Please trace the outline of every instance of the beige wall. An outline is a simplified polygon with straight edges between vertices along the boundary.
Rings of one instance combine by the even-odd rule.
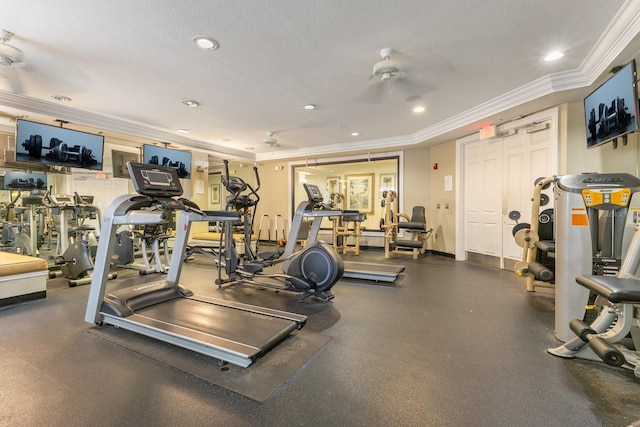
[[[400,195],[401,197],[402,207],[400,211],[410,215],[412,210],[413,206],[424,206],[426,209],[427,222],[429,223],[430,217],[428,211],[432,198],[430,190],[432,178],[431,169],[431,150],[425,147],[408,149],[404,154],[404,166],[403,191]]]
[[[561,139],[560,156],[560,173],[564,175],[569,174],[577,174],[585,172],[595,172],[600,173],[623,172],[638,176],[638,133],[629,135],[627,145],[623,146],[621,138],[618,142],[618,146],[614,150],[613,143],[609,143],[589,149],[586,148],[586,134],[583,102],[575,103],[565,104],[561,110],[561,126],[566,126],[566,139]]]
[[[261,187],[259,192],[260,196],[260,201],[256,213],[256,217],[254,227],[254,232],[258,233],[260,226],[260,220],[264,214],[269,215],[269,222],[272,229],[271,239],[275,239],[275,227],[274,223],[276,215],[281,215],[290,225],[290,219],[288,216],[288,208],[291,202],[288,180],[288,172],[286,166],[282,166],[282,162],[260,164],[258,171],[260,175]],[[268,239],[266,219],[262,231],[261,239]],[[278,223],[278,239],[282,238],[282,226]],[[273,170],[276,165],[279,170]]]
[[[426,207],[427,224],[435,230],[428,244],[428,248],[442,253],[455,254],[455,181],[452,191],[444,191],[445,176],[455,179],[455,140],[431,147],[415,147],[404,151],[403,176],[399,179],[402,205],[396,209],[401,212],[410,213],[413,206],[422,205]],[[638,134],[631,134],[625,147],[620,139],[616,150],[611,143],[591,149],[586,149],[586,136],[582,102],[559,105],[560,121],[559,174],[575,174],[583,172],[625,172],[639,176],[639,149]],[[255,228],[257,233],[261,216],[268,213],[272,225],[276,214],[289,219],[290,196],[288,162],[280,161],[262,163],[259,167],[262,185],[260,192],[261,199],[257,212]],[[193,151],[192,179],[183,181],[186,196],[205,209],[222,209],[224,205],[212,205],[210,201],[210,184],[217,182],[218,175],[208,175],[206,171],[197,172],[195,164],[206,164],[208,157],[206,153]],[[120,149],[124,147],[135,150],[133,142],[107,139],[105,153],[105,171],[109,172],[111,148]],[[231,168],[246,181],[253,183],[252,167],[248,165],[231,164]],[[9,132],[0,132],[0,140],[5,146],[12,136]],[[72,187],[70,176],[59,176],[64,181],[59,187]],[[369,238],[366,244],[381,245],[381,240]],[[195,226],[194,231],[206,230],[206,222]],[[204,187],[204,192],[196,192],[199,180]],[[222,188],[221,201],[226,197],[226,191]],[[73,191],[73,188],[61,188],[57,191]],[[432,169],[435,163],[439,164],[437,170]]]
[[[428,248],[442,253],[455,254],[455,212],[456,207],[455,200],[455,177],[456,155],[455,141],[445,143],[431,147],[431,167],[429,168],[431,176],[431,183],[430,188],[431,202],[427,211],[427,216],[430,221],[427,225],[434,229]],[[445,191],[445,180],[449,176],[451,180],[452,191]],[[437,169],[433,168],[437,163]]]

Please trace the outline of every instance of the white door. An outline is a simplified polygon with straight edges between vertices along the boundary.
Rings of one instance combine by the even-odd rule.
[[[510,212],[519,212],[521,216],[517,223],[531,223],[531,199],[535,180],[556,174],[556,152],[551,133],[551,127],[537,126],[519,129],[517,134],[504,138],[503,197],[505,207],[503,211],[503,257],[520,261],[523,249],[516,244],[511,231],[517,222],[508,217]],[[553,202],[553,197],[549,197],[549,208]]]
[[[465,166],[465,190],[466,198],[465,202],[467,219],[466,224],[467,237],[465,250],[478,253],[501,257],[501,246],[502,222],[501,194],[502,188],[502,140],[498,139],[478,141],[466,147]]]
[[[458,141],[458,180],[461,184],[459,190],[460,210],[457,216],[457,229],[462,231],[457,234],[456,247],[456,258],[462,260],[466,259],[466,253],[470,252],[493,256],[499,258],[499,266],[504,267],[504,258],[519,260],[523,250],[516,245],[511,231],[517,222],[509,218],[509,212],[516,211],[520,213],[519,222],[531,223],[531,199],[534,183],[537,178],[550,176],[557,173],[557,150],[558,142],[557,119],[557,109],[552,109],[529,117],[502,127],[498,131],[509,136],[485,140],[478,140],[477,134]],[[549,194],[551,202],[553,197]]]

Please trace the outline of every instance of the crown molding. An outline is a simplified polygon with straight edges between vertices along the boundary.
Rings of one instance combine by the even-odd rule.
[[[127,120],[55,103],[23,95],[0,90],[0,105],[56,118],[60,118],[70,122],[85,126],[93,127],[99,130],[109,131],[153,141],[158,141],[178,144],[188,147],[197,147],[205,150],[211,154],[241,158],[252,158],[254,155],[241,151],[219,146],[209,142],[188,138],[151,126]]]
[[[332,155],[339,153],[384,149],[418,144],[470,125],[491,116],[550,94],[589,86],[605,72],[630,43],[640,32],[640,0],[626,0],[614,17],[578,69],[549,74],[447,119],[409,135],[353,142],[345,142],[317,147],[283,150],[260,153],[251,153],[220,146],[208,141],[196,140],[171,133],[155,127],[105,115],[99,114],[0,90],[0,104],[10,107],[54,117],[63,118],[72,122],[136,137],[152,140],[164,141],[201,149],[213,155],[259,161],[284,159],[300,157]]]

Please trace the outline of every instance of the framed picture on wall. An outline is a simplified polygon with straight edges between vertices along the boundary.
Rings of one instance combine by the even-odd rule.
[[[327,177],[326,185],[327,187],[327,192],[329,196],[334,193],[339,193],[341,192],[340,183],[340,177],[336,177],[332,176],[333,177]]]
[[[220,184],[213,184],[210,186],[211,192],[211,204],[219,204],[220,202],[220,195],[221,189]]]
[[[380,174],[379,191],[390,190],[392,190],[397,191],[396,186],[396,174],[394,173],[382,173]]]
[[[357,210],[361,213],[373,214],[374,210],[374,173],[368,174],[349,174],[345,175],[346,181],[346,209]]]

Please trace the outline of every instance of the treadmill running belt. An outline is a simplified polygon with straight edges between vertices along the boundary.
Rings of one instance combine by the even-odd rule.
[[[189,299],[185,298],[178,298],[167,302],[139,310],[135,314],[135,318],[147,318],[152,321],[164,323],[168,330],[172,325],[194,331],[194,335],[208,335],[220,339],[239,343],[265,351],[297,328],[297,324],[290,320],[282,319]]]

